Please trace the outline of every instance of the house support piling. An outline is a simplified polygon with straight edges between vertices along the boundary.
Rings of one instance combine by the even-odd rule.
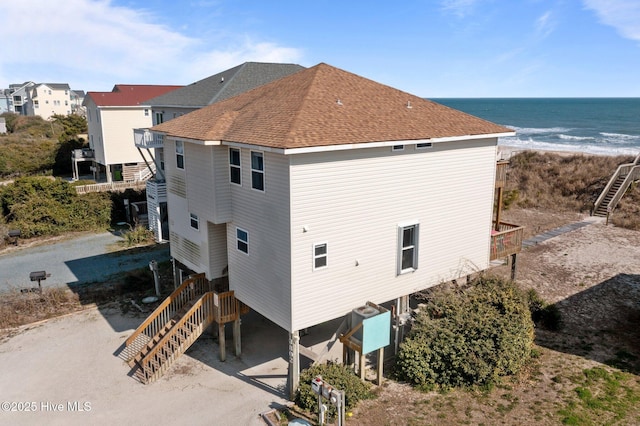
[[[517,272],[517,253],[515,253],[511,255],[511,280],[514,281],[515,281]]]
[[[295,399],[296,392],[299,386],[300,376],[300,350],[299,346],[300,342],[299,331],[295,331],[289,334],[289,370],[288,374],[289,388],[289,396],[291,400]]]

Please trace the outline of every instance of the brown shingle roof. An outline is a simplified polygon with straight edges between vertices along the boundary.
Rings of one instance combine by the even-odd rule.
[[[163,132],[171,136],[196,140],[237,142],[276,148],[297,148],[359,143],[412,140],[512,132],[506,128],[325,64],[321,63],[315,66],[268,84],[153,127],[153,131]]]

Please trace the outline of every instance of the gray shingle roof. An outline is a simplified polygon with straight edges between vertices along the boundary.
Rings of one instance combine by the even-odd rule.
[[[296,64],[245,62],[245,63],[198,81],[182,88],[146,101],[144,105],[155,106],[200,108],[237,95],[246,91],[305,69],[301,66]]]

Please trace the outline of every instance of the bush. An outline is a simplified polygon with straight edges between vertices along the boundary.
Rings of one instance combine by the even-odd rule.
[[[137,226],[124,233],[124,245],[127,247],[132,247],[140,245],[146,245],[154,243],[155,239],[154,233],[150,230],[142,226]]]
[[[527,293],[527,299],[533,322],[538,326],[552,331],[556,331],[560,329],[561,323],[561,314],[557,307],[557,306],[549,304],[542,299],[534,289],[530,289]]]
[[[396,368],[400,377],[423,388],[475,385],[492,385],[499,377],[516,373],[530,359],[533,342],[533,324],[525,295],[514,283],[496,278],[481,278],[474,286],[464,292],[435,291],[426,308],[419,312],[409,337],[400,345]]]
[[[296,404],[303,409],[314,412],[317,411],[317,403],[318,397],[311,389],[311,381],[318,375],[322,376],[322,379],[338,390],[345,392],[345,409],[352,409],[360,400],[373,398],[371,387],[368,383],[361,381],[351,369],[343,364],[333,363],[314,365],[310,368],[302,371],[300,377],[300,387],[295,400]],[[331,406],[329,409],[329,416],[335,416],[335,407]]]
[[[108,194],[93,193],[80,196],[76,193],[72,186],[62,180],[43,177],[18,178],[13,184],[6,185],[0,189],[0,210],[8,226],[21,230],[22,237],[27,238],[37,236],[57,235],[64,232],[105,229],[109,226],[111,217],[111,204]]]

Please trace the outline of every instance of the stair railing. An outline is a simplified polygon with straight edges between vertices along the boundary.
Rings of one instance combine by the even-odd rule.
[[[199,298],[196,302],[188,311],[156,345],[138,363],[141,370],[141,380],[144,384],[159,378],[178,356],[185,352],[188,347],[202,334],[207,327],[213,323],[215,319],[214,310],[214,292],[207,292]]]
[[[193,276],[186,280],[151,313],[147,318],[133,333],[125,342],[124,356],[127,361],[133,359],[152,338],[159,333],[174,316],[178,312],[186,305],[208,291],[211,291],[210,284],[203,273]]]
[[[602,192],[595,202],[593,209],[593,213],[595,213],[619,177],[624,177],[628,175],[635,168],[640,161],[640,154],[638,154],[632,163],[628,163],[620,165],[612,176]],[[627,188],[621,185],[619,192],[625,193],[624,192]]]
[[[612,198],[609,203],[608,207],[612,211],[617,205],[633,181],[637,180],[640,176],[640,166],[634,166],[631,170],[626,176],[622,184],[616,193]]]

